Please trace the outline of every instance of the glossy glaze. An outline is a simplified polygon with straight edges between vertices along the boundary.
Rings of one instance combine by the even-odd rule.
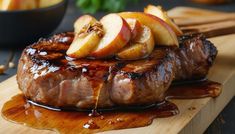
[[[132,128],[144,126],[151,124],[151,123],[154,118],[167,117],[174,115],[178,113],[177,107],[173,103],[167,102],[163,103],[159,105],[156,105],[151,108],[146,110],[136,111],[119,111],[103,112],[98,116],[93,117],[88,116],[89,112],[83,112],[55,111],[32,105],[26,101],[22,94],[15,96],[9,101],[5,104],[2,110],[2,114],[5,119],[11,121],[29,126],[35,128],[43,129],[56,130],[62,133],[89,133],[100,132],[110,130],[123,129],[128,128]]]
[[[167,117],[175,115],[179,112],[176,105],[168,101],[164,101],[161,103],[155,104],[148,106],[137,107],[121,108],[113,108],[104,110],[94,111],[90,114],[87,112],[80,112],[70,111],[58,109],[49,109],[49,107],[42,107],[33,105],[26,100],[22,94],[14,96],[10,101],[5,103],[2,110],[2,114],[5,119],[11,121],[29,126],[35,128],[43,129],[56,130],[62,133],[90,133],[121,129],[130,128],[140,127],[150,125],[154,118],[158,118]],[[174,86],[171,86],[166,95],[166,99],[175,98],[182,99],[197,98],[210,97],[214,97],[218,96],[221,91],[221,84],[216,82],[208,81],[200,81],[202,82],[190,83],[186,83],[174,84]],[[188,110],[195,108],[193,107]]]

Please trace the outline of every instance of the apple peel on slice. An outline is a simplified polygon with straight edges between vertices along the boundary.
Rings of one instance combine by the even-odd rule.
[[[143,25],[142,27],[141,25],[141,30],[139,34],[137,35],[136,40],[133,41],[135,42],[132,42],[127,46],[122,49],[116,56],[117,56],[117,59],[124,60],[135,60],[144,58],[148,56],[152,53],[153,50],[155,45],[154,38],[153,33],[152,35],[151,29]]]
[[[155,43],[158,45],[171,46],[176,46],[178,47],[179,45],[177,37],[175,33],[169,25],[161,19],[153,15],[140,12],[123,12],[118,14],[125,19],[129,18],[136,19],[142,24],[145,25],[151,29],[153,34],[154,34]]]
[[[134,19],[125,19],[129,26],[131,30],[131,35],[132,33],[131,37],[132,35],[131,40],[134,40],[141,31],[141,24],[138,20]]]
[[[103,37],[93,52],[91,52],[90,56],[96,58],[106,58],[115,55],[116,52],[120,51],[123,47],[127,45],[131,38],[131,31],[129,26],[125,20],[117,14],[109,14],[105,16],[100,20],[100,21],[103,26],[104,32],[105,33]]]
[[[164,21],[173,29],[177,36],[179,36],[183,34],[183,33],[180,29],[172,20],[167,14],[166,10],[165,12],[164,9],[160,6],[149,5],[145,8],[144,9],[144,13],[152,14],[153,15],[158,17]]]
[[[72,43],[67,51],[67,55],[74,58],[83,58],[89,55],[91,51],[95,48],[100,40],[100,37],[94,32],[91,33],[87,36],[83,38],[75,37],[74,41]]]
[[[80,33],[82,30],[87,29],[85,28],[91,25],[94,25],[92,24],[99,22],[92,16],[88,15],[84,15],[80,17],[76,20],[74,24],[74,28],[76,33]]]

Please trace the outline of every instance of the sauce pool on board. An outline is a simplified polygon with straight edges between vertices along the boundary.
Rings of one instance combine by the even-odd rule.
[[[85,112],[69,111],[60,109],[48,110],[53,108],[48,107],[39,105],[33,105],[34,103],[28,103],[31,101],[27,101],[22,94],[19,94],[11,98],[12,99],[5,103],[2,109],[2,115],[5,119],[16,123],[23,124],[27,125],[27,126],[39,129],[56,130],[62,133],[91,133],[130,128],[142,127],[152,124],[153,119],[173,116],[179,113],[177,106],[169,101],[171,99],[183,99],[211,97],[215,97],[219,95],[221,91],[221,84],[211,81],[203,81],[194,83],[182,84],[175,84],[171,86],[166,94],[166,100],[160,103],[151,105],[148,108],[138,107],[131,109],[114,108],[109,110],[100,111],[94,109],[89,115],[89,112]]]

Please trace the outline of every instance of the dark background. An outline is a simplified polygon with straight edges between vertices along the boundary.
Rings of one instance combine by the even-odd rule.
[[[161,5],[166,9],[170,9],[176,6],[185,6],[196,7],[215,10],[230,12],[235,12],[235,1],[231,3],[222,5],[205,5],[193,3],[189,0],[139,0],[138,4],[136,4],[132,3],[127,5],[126,10],[131,11],[143,11],[143,9],[147,4]],[[233,99],[225,108],[210,126],[206,131],[205,133],[210,134],[231,134],[235,132],[235,98],[233,98]],[[70,0],[69,2],[69,6],[67,10],[66,14],[62,22],[55,32],[52,34],[68,31],[73,31],[73,23],[82,13],[80,10],[75,7],[75,2],[74,0]],[[0,48],[0,65],[6,63],[9,57],[10,53],[10,52],[14,51],[14,56],[13,60],[16,65],[16,66],[22,50],[15,47],[16,48],[12,48],[12,50]],[[5,74],[1,75],[0,76],[0,82],[1,82],[12,76],[16,74],[16,68],[12,68],[12,69],[7,70]],[[98,18],[99,18],[107,13],[102,12],[99,12],[94,15]]]

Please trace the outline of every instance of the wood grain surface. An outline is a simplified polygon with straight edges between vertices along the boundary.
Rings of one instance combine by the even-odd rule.
[[[214,11],[202,9],[193,8],[189,7],[177,7],[168,11],[169,16],[174,19],[175,22],[180,26],[181,30],[185,33],[204,33],[207,37],[211,37],[228,34],[235,33],[235,13],[230,13]]]
[[[150,126],[138,128],[119,130],[103,132],[105,134],[110,134],[108,133],[117,134],[122,134],[126,133],[131,134],[154,134],[158,133],[163,134],[168,133],[166,134],[182,133],[189,134],[187,133],[194,134],[203,133],[210,124],[222,110],[235,94],[235,48],[234,44],[235,40],[235,34],[230,34],[230,35],[215,37],[210,39],[216,46],[219,52],[215,62],[208,75],[208,79],[222,83],[223,87],[223,90],[221,95],[215,99],[211,98],[196,99],[184,100],[172,100],[179,108],[181,114],[171,117],[167,118],[155,119]],[[0,127],[1,125],[0,133],[28,133],[41,134],[56,133],[51,131],[45,130],[39,130],[27,127],[27,126],[17,124],[7,121],[0,116]],[[20,92],[17,85],[16,81],[15,76],[1,83],[0,84],[0,109],[2,108],[3,104],[7,101],[12,97]],[[191,110],[190,108],[194,107],[197,109]]]

